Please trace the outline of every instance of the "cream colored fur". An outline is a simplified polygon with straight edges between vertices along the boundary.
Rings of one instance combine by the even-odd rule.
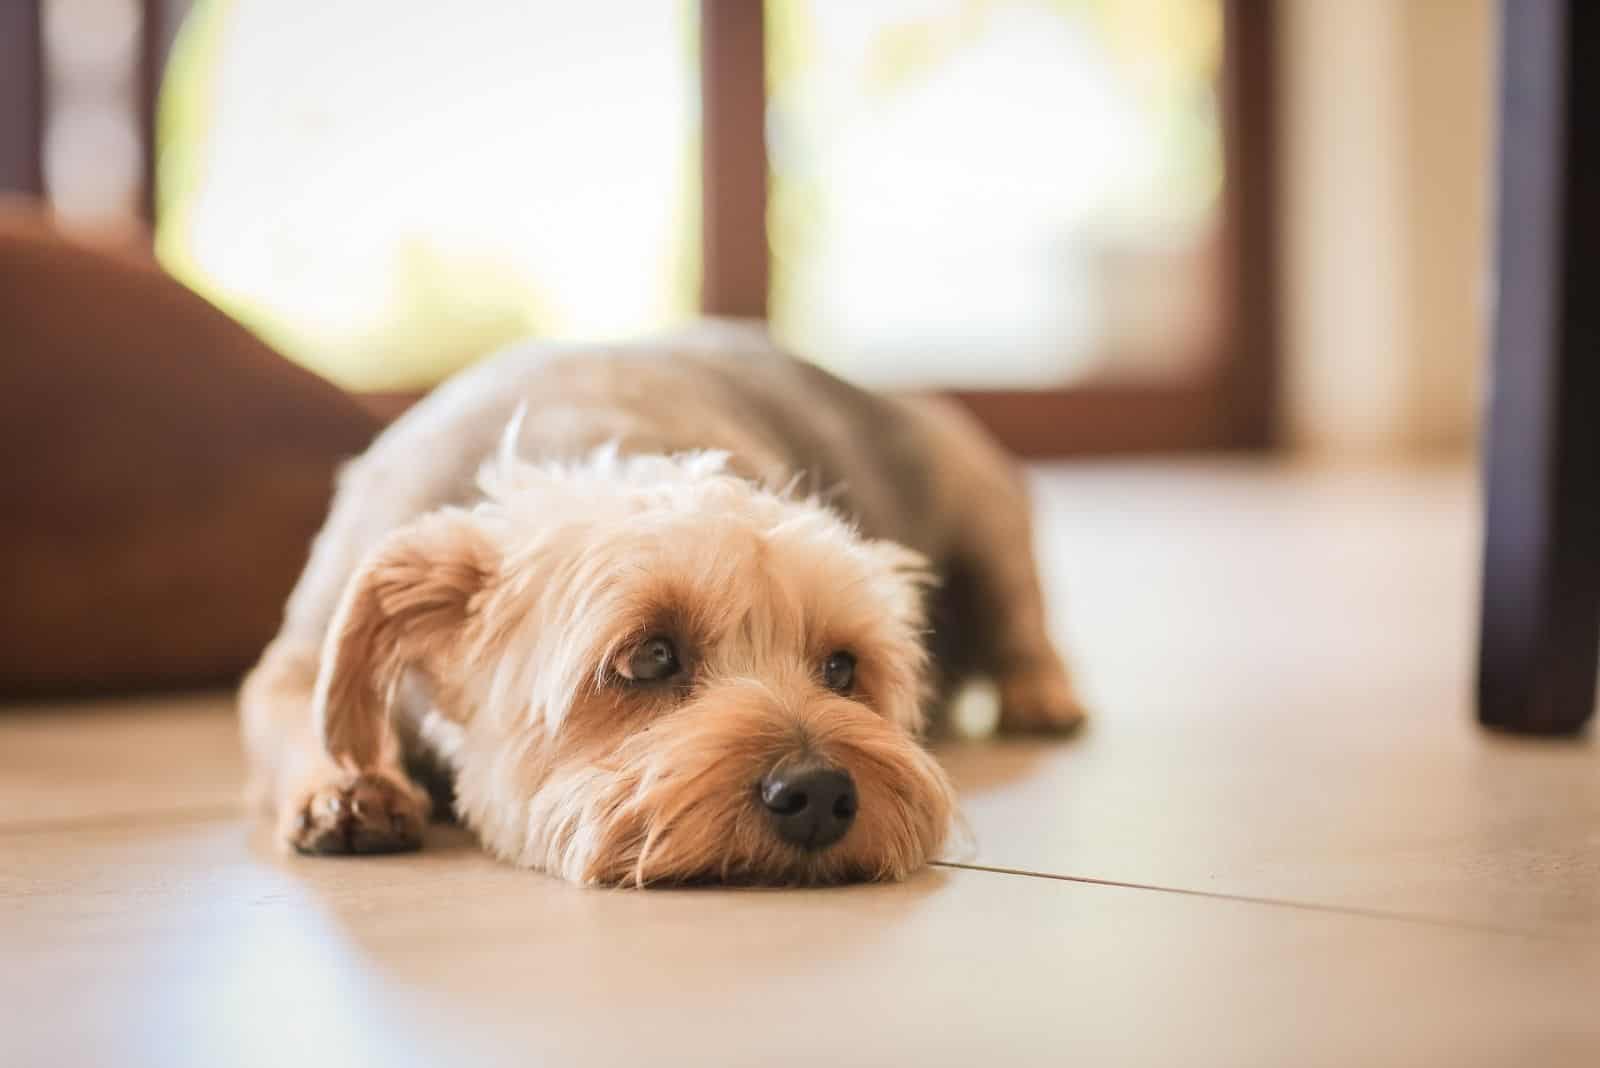
[[[1006,712],[1014,725],[1070,723],[1078,714],[1064,672],[1045,635],[1014,480],[986,454],[955,456],[968,429],[910,406],[886,410],[884,428],[927,443],[928,487],[898,506],[892,470],[855,481],[856,509],[804,492],[801,456],[740,406],[759,406],[781,421],[794,383],[778,382],[770,395],[742,367],[634,352],[536,360],[521,378],[548,391],[503,390],[505,370],[481,372],[477,388],[454,384],[385,436],[348,476],[279,637],[247,682],[240,701],[259,797],[277,811],[281,840],[309,852],[379,852],[418,845],[427,804],[405,763],[426,756],[454,781],[454,810],[496,856],[578,882],[633,885],[696,880],[808,883],[905,876],[939,854],[956,811],[949,780],[920,742],[931,684],[926,640],[929,587],[969,537],[1020,529],[1023,571],[1007,560],[977,590],[983,611],[1011,608],[1021,627],[990,627],[1002,691],[1029,695]],[[848,771],[859,793],[859,812],[843,839],[826,849],[797,848],[778,838],[756,792],[773,767],[803,757]],[[683,659],[680,675],[642,686],[621,670],[640,643],[668,634]],[[967,475],[966,492],[989,492],[995,516],[952,522],[940,497],[947,473]],[[854,655],[857,675],[847,693],[824,686],[822,664],[838,650]],[[765,372],[835,389],[763,345]],[[858,523],[900,510],[898,540],[862,533]],[[634,384],[681,397],[689,410],[669,410]],[[484,432],[487,413],[503,428],[498,448]],[[921,534],[913,533],[912,505],[929,510]]]

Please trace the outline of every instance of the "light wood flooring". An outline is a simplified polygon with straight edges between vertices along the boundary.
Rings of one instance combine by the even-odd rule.
[[[1097,717],[1070,742],[965,741],[940,748],[962,791],[973,846],[905,884],[812,891],[584,891],[489,861],[460,830],[433,829],[424,852],[407,857],[317,860],[280,857],[237,801],[242,768],[227,694],[0,708],[0,1065],[807,1065],[1600,1065],[1600,747],[1594,739],[1529,740],[1480,732],[1470,716],[1478,535],[1474,480],[1464,467],[1356,470],[1209,461],[1065,466],[1035,471],[1044,565],[1058,622]]]

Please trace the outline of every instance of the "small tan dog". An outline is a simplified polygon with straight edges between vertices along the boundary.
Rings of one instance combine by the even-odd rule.
[[[417,848],[431,800],[417,779],[452,787],[454,810],[495,856],[579,882],[630,885],[698,880],[793,883],[902,878],[938,854],[955,810],[949,780],[921,744],[925,702],[975,674],[995,678],[1004,731],[1069,727],[1081,713],[1046,631],[1024,490],[1006,458],[973,422],[946,404],[868,394],[776,350],[757,327],[713,323],[668,340],[624,348],[521,346],[456,377],[401,418],[343,473],[333,507],[276,637],[242,687],[241,716],[257,793],[277,811],[281,841],[305,853],[375,853]]]

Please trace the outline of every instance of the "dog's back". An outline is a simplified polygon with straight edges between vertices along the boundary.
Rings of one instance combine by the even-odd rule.
[[[919,405],[861,389],[775,347],[762,328],[718,321],[659,339],[613,346],[533,342],[507,349],[449,380],[403,415],[341,473],[332,512],[287,609],[286,627],[315,642],[331,616],[339,591],[364,554],[391,530],[439,506],[470,505],[481,496],[476,473],[494,452],[512,419],[521,411],[517,453],[528,459],[571,459],[613,443],[624,453],[727,451],[732,470],[775,486],[796,482],[798,492],[819,494],[871,537],[888,538],[932,555],[940,551],[935,497]]]

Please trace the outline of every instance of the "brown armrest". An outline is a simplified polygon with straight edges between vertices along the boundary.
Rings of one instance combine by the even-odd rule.
[[[341,390],[291,362],[159,269],[148,256],[71,241],[30,215],[0,215],[0,539],[0,694],[72,692],[225,682],[244,670],[277,626],[284,602],[326,509],[336,465],[368,444],[380,420]]]

